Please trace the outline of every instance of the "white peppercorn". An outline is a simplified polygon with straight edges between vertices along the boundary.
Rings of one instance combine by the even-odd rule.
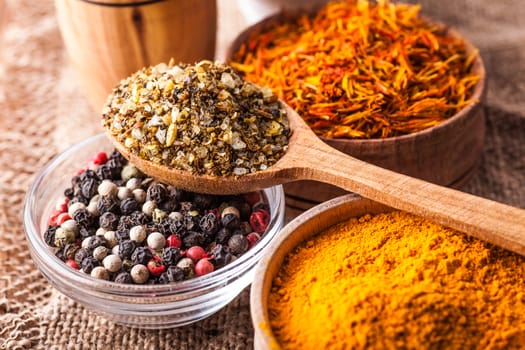
[[[71,204],[68,209],[68,215],[72,218],[73,218],[75,213],[79,210],[84,209],[86,209],[86,205],[84,203],[80,202],[76,202],[72,204]]]
[[[121,245],[117,244],[111,248],[111,254],[118,255],[119,255],[120,246]]]
[[[72,219],[70,219],[63,222],[60,227],[65,230],[70,231],[71,231],[76,234],[77,233],[79,229],[78,225],[76,221]]]
[[[65,247],[68,243],[71,243],[75,241],[76,237],[75,233],[74,231],[65,229],[61,227],[60,227],[56,229],[54,241],[55,246],[61,248]]]
[[[168,216],[169,218],[174,220],[179,221],[183,220],[184,217],[182,213],[178,212],[171,212]]]
[[[144,227],[139,225],[138,226],[134,226],[130,229],[129,234],[130,240],[132,240],[138,242],[142,242],[146,239],[147,235],[147,233]]]
[[[151,217],[153,213],[154,209],[156,209],[157,206],[155,202],[153,201],[147,201],[143,204],[142,208],[142,212],[147,215]]]
[[[114,246],[118,244],[118,242],[115,231],[109,230],[111,231],[106,231],[104,234],[104,238],[105,238],[109,247],[109,248],[113,248]]]
[[[130,189],[132,191],[136,189],[139,189],[142,181],[138,178],[134,178],[136,177],[129,179],[126,183],[126,188]]]
[[[105,228],[100,227],[96,230],[95,235],[98,236],[104,236],[107,231]]]
[[[136,189],[132,191],[132,192],[136,201],[139,203],[144,203],[146,199],[147,195],[147,194],[143,189],[139,188]]]
[[[113,196],[117,195],[118,191],[118,186],[110,180],[104,179],[99,185],[97,190],[98,190],[99,195],[104,196]]]
[[[148,281],[149,276],[149,272],[146,266],[141,264],[135,264],[131,269],[130,274],[132,279],[134,283],[139,284],[143,284]]]
[[[81,248],[87,249],[89,245],[92,238],[91,236],[84,238],[81,243]]]
[[[95,266],[91,271],[90,275],[95,278],[105,280],[109,280],[109,272],[104,267],[100,266]]]
[[[227,215],[231,214],[239,218],[240,218],[240,214],[239,210],[235,207],[231,206],[228,206],[223,209],[221,213],[221,218],[225,217]]]
[[[100,198],[100,195],[95,195],[90,201],[87,207],[88,212],[94,216],[98,216],[100,215],[100,211],[98,209],[98,202]]]
[[[127,187],[122,186],[118,188],[117,196],[121,201],[125,199],[134,197],[131,189],[127,188]]]
[[[102,262],[104,267],[105,268],[110,272],[116,272],[120,270],[122,266],[122,261],[118,255],[110,254],[105,257]]]
[[[159,250],[165,247],[166,241],[165,237],[159,232],[153,232],[148,235],[147,239],[147,243],[149,247],[155,250]]]
[[[104,246],[97,246],[93,251],[93,257],[98,260],[101,261],[106,257],[108,253],[108,249]]]
[[[176,266],[182,269],[186,272],[188,270],[193,270],[194,266],[194,263],[192,259],[186,257],[179,260]]]
[[[133,165],[132,164],[128,164],[123,167],[123,168],[121,172],[121,177],[124,182],[126,182],[131,179],[134,178],[139,177],[141,174],[140,170]]]

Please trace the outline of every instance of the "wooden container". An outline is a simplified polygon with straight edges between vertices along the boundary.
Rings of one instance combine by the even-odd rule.
[[[319,233],[338,223],[346,221],[353,217],[391,211],[392,209],[376,202],[358,197],[352,194],[348,194],[323,203],[303,213],[288,224],[280,233],[280,237],[270,246],[266,256],[259,261],[255,273],[256,277],[251,287],[250,301],[252,322],[255,330],[254,339],[254,346],[255,350],[270,349],[276,350],[280,348],[270,326],[268,310],[268,298],[274,278],[280,269],[286,255],[293,250],[296,246]]]
[[[107,97],[113,88],[122,79],[143,67],[169,61],[172,57],[177,62],[193,63],[202,59],[213,59],[215,52],[217,13],[216,0],[55,0],[57,15],[62,36],[72,64],[77,73],[87,96],[96,111],[100,111]]]
[[[434,127],[412,134],[382,139],[361,140],[331,139],[321,138],[328,144],[341,151],[367,162],[401,173],[440,185],[459,188],[466,183],[475,172],[484,147],[485,123],[484,111],[482,107],[486,92],[486,75],[482,57],[478,53],[473,68],[480,79],[474,90],[472,98],[473,102],[448,120]],[[284,185],[287,205],[296,210],[302,211],[329,199],[345,194],[344,191],[334,186],[312,181],[300,181]],[[225,58],[227,62],[248,38],[252,32],[268,30],[278,22],[296,17],[298,13],[287,11],[269,17],[249,27],[238,36],[229,47]],[[474,52],[476,48],[452,28],[446,28],[453,37],[462,38],[465,42],[468,52]],[[313,9],[304,9],[307,13],[311,13]]]

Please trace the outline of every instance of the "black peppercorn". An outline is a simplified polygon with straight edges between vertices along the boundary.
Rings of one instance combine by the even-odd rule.
[[[218,231],[219,227],[219,225],[217,217],[214,213],[211,212],[206,214],[200,219],[199,226],[202,231],[207,234],[214,234]]]
[[[79,235],[82,240],[88,237],[93,236],[95,235],[96,231],[96,229],[92,227],[93,228],[80,227],[79,231]]]
[[[123,200],[122,200],[120,204],[120,210],[124,215],[128,215],[135,211],[139,210],[139,205],[137,201],[133,198],[127,198]]]
[[[69,243],[64,246],[63,251],[64,257],[66,260],[70,260],[75,258],[76,251],[77,252],[80,248],[80,246],[76,243]]]
[[[66,261],[67,260],[64,254],[64,248],[60,248],[56,251],[55,252],[55,256],[59,259],[63,261]]]
[[[73,218],[81,228],[89,228],[94,225],[95,221],[93,216],[86,210],[88,209],[79,209],[77,210],[76,210],[73,216]]]
[[[165,201],[159,204],[159,208],[169,213],[179,210],[180,207],[179,202],[173,199],[166,199]]]
[[[117,198],[113,196],[103,196],[98,200],[97,205],[97,210],[102,214],[106,212],[110,212],[117,213],[120,209],[120,207],[119,202]]]
[[[117,150],[113,150],[108,158],[110,160],[114,161],[115,163],[118,167],[122,167],[127,164],[127,161],[125,157],[119,152]]]
[[[122,168],[117,167],[109,161],[104,164],[98,167],[96,173],[100,179],[105,180],[103,179],[107,179],[111,180],[119,176],[121,169]]]
[[[135,241],[129,240],[129,236],[127,240],[120,241],[118,249],[118,254],[119,256],[122,260],[131,258],[132,255],[137,246]]]
[[[151,251],[146,247],[138,246],[140,247],[135,248],[135,249],[132,254],[131,259],[135,265],[136,264],[147,265],[147,264],[153,257],[153,255]]]
[[[97,195],[97,190],[100,183],[100,182],[93,178],[88,178],[82,182],[81,187],[81,193],[83,197],[88,198],[92,198],[96,193]]]
[[[88,257],[92,255],[92,252],[87,249],[83,248],[79,248],[75,253],[74,259],[76,263],[80,266],[81,266],[83,260]]]
[[[181,281],[185,278],[184,270],[176,266],[169,266],[165,272],[160,275],[159,279],[159,283],[164,284]]]
[[[107,240],[102,236],[96,236],[98,235],[91,237],[88,242],[86,248],[92,251],[96,248],[100,246],[104,246],[107,247]]]
[[[201,216],[199,215],[192,215],[186,214],[184,217],[183,221],[185,229],[189,231],[195,230],[199,228],[199,224]]]
[[[188,248],[194,246],[198,246],[202,245],[205,239],[205,238],[202,233],[201,233],[194,231],[188,231],[182,238],[182,243],[184,248]]]
[[[175,247],[167,247],[163,249],[162,256],[162,261],[165,266],[173,266],[177,264],[177,263],[181,258],[182,257],[180,249]]]
[[[217,243],[223,244],[227,244],[227,243],[229,239],[232,235],[232,231],[231,231],[228,229],[223,227],[218,231],[216,235],[216,239]]]
[[[132,226],[136,226],[143,225],[149,222],[149,218],[141,211],[135,211],[130,214]]]
[[[116,276],[114,281],[117,283],[126,284],[132,284],[133,282],[132,278],[129,272],[124,271],[117,274],[119,275]]]
[[[165,185],[158,183],[152,183],[147,190],[147,195],[146,199],[150,201],[154,201],[158,204],[163,202],[166,197],[168,193],[168,192]]]
[[[232,235],[228,241],[228,246],[229,250],[233,255],[238,256],[242,254],[248,250],[249,246],[249,242],[244,235],[240,234],[234,234],[236,235]]]
[[[222,244],[218,244],[214,246],[210,252],[210,254],[214,263],[215,267],[218,268],[224,266],[230,262],[232,261],[233,257],[226,247]]]
[[[100,261],[96,259],[92,256],[88,256],[82,260],[81,267],[84,272],[88,274],[90,274],[94,267],[100,266]]]
[[[204,194],[195,194],[193,198],[193,204],[198,208],[202,210],[209,208],[213,206],[215,200],[215,196]]]
[[[48,246],[52,247],[56,247],[54,242],[55,240],[55,234],[58,227],[56,226],[48,226],[47,230],[44,232],[43,236],[44,240]]]
[[[64,190],[64,196],[70,199],[72,199],[74,195],[74,191],[73,188],[68,188]]]
[[[80,194],[79,194],[77,195],[76,195],[70,200],[69,205],[71,205],[78,202],[83,204],[86,205],[89,203],[89,199],[87,198],[86,198]]]
[[[100,227],[105,229],[108,230],[116,230],[118,226],[119,222],[119,218],[115,213],[109,212],[104,212],[99,218],[99,223]]]
[[[189,200],[191,196],[190,193],[182,189],[171,187],[169,193],[170,198],[172,198],[176,200],[178,202],[188,201]]]
[[[240,228],[240,223],[241,223],[240,219],[237,215],[228,213],[230,214],[222,215],[221,220],[222,225],[226,228],[231,230]]]
[[[129,229],[123,228],[117,228],[117,229],[115,232],[115,237],[119,243],[121,243],[130,239],[129,233]]]

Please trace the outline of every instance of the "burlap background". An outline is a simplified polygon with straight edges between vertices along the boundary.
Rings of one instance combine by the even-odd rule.
[[[227,307],[209,319],[183,328],[171,330],[147,331],[121,327],[95,316],[54,290],[37,271],[28,255],[21,219],[24,195],[36,172],[57,152],[85,137],[100,132],[97,115],[88,105],[67,62],[57,25],[52,0],[7,0],[8,14],[1,44],[0,77],[0,349],[245,349],[253,347],[253,333],[249,312],[249,288]],[[489,79],[488,101],[486,105],[488,130],[485,150],[479,171],[464,190],[488,198],[525,208],[525,17],[525,3],[521,0],[449,0],[435,1],[421,1],[424,13],[457,27],[479,47],[487,67]],[[243,26],[243,20],[235,13],[235,0],[218,0],[220,13],[218,55],[222,53],[227,43]],[[3,16],[0,12],[0,29]]]

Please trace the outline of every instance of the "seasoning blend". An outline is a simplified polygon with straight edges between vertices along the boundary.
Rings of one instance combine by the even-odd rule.
[[[103,126],[120,142],[133,153],[144,159],[170,167],[195,173],[218,176],[243,175],[266,169],[280,159],[287,148],[290,130],[285,112],[277,98],[268,88],[262,88],[243,80],[234,69],[226,65],[209,61],[201,61],[194,65],[182,64],[175,66],[172,62],[142,69],[121,82],[110,95],[103,111]]]
[[[443,349],[517,349],[525,344],[525,258],[418,217],[402,212],[391,212],[350,219],[329,228],[302,243],[287,255],[282,266],[274,278],[268,298],[268,311],[271,328],[282,349]]]

